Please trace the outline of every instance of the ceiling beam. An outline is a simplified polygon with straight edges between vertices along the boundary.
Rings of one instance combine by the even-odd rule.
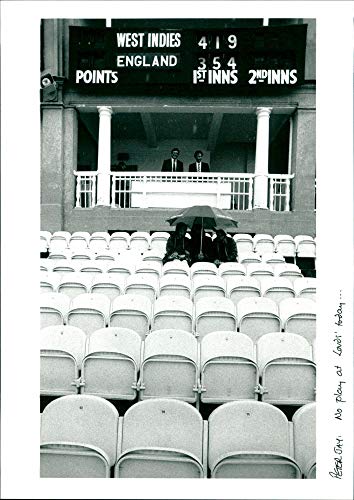
[[[214,113],[212,119],[211,125],[210,126],[208,140],[208,144],[207,149],[210,151],[214,151],[217,141],[223,117],[223,113]]]
[[[140,113],[142,121],[146,136],[148,147],[152,148],[156,148],[157,146],[157,141],[155,127],[152,118],[151,113],[147,113],[143,112],[145,113]]]

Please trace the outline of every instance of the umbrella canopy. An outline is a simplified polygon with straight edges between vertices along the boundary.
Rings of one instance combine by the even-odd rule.
[[[220,209],[206,205],[197,206],[197,205],[182,210],[177,214],[167,219],[170,225],[175,225],[179,222],[183,222],[191,228],[196,223],[200,223],[204,229],[212,229],[216,227],[238,227],[238,222],[236,221],[224,211]]]

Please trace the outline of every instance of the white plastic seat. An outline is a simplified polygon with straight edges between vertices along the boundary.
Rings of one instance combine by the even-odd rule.
[[[136,274],[140,274],[149,278],[153,278],[158,286],[162,270],[162,264],[158,262],[154,261],[141,261],[136,264],[135,271]]]
[[[115,298],[124,293],[125,287],[125,277],[115,273],[99,273],[93,276],[90,291],[92,293],[101,293],[108,297],[112,302]]]
[[[95,253],[91,250],[82,248],[84,249],[78,249],[72,250],[72,257],[71,255],[72,260],[82,261],[86,262],[87,261],[93,260],[95,257]]]
[[[57,292],[57,288],[60,281],[60,275],[56,273],[54,273],[50,271],[42,271],[44,270],[40,271],[40,287],[41,293],[52,292]]]
[[[262,281],[261,286],[261,292],[262,296],[270,299],[274,301],[278,304],[283,300],[289,298],[293,298],[295,295],[294,289],[291,281],[286,278],[278,277],[274,277]]]
[[[89,232],[79,231],[77,232],[72,233],[71,237],[70,237],[68,245],[71,250],[76,252],[80,252],[88,249],[88,244],[90,236]]]
[[[48,404],[43,411],[41,421],[41,447],[40,474],[41,478],[47,477],[68,478],[78,477],[85,478],[110,478],[110,468],[115,464],[117,456],[118,428],[119,413],[112,404],[103,398],[87,395],[68,395],[57,399]]]
[[[88,245],[90,250],[96,253],[104,252],[109,249],[109,241],[110,237],[108,233],[109,232],[94,232],[89,238]]]
[[[271,266],[272,266],[273,270],[275,270],[277,266],[285,263],[285,257],[278,253],[264,253],[262,256],[262,262]]]
[[[232,331],[218,331],[209,333],[202,338],[201,343],[201,401],[205,403],[214,403],[218,404],[241,399],[257,399],[257,394],[255,390],[258,384],[258,368],[256,362],[254,345],[251,339],[246,335]]]
[[[317,278],[299,278],[294,281],[294,289],[296,297],[303,298],[307,298],[316,301]]]
[[[70,301],[69,297],[64,294],[59,293],[55,292],[49,292],[40,294],[40,322],[41,328],[48,327],[46,326],[62,325],[66,323],[67,314],[69,310]]]
[[[236,306],[240,300],[244,298],[251,297],[261,297],[260,283],[255,277],[244,276],[246,277],[230,277],[227,283],[227,295],[232,301]]]
[[[181,274],[168,274],[163,275],[160,279],[160,296],[172,295],[181,296],[185,297],[189,299],[191,296],[191,287],[192,287],[190,278],[185,275]]]
[[[111,236],[109,242],[109,249],[115,251],[119,253],[128,249],[130,237],[129,233],[125,232],[114,232]]]
[[[56,263],[56,261],[50,260],[47,258],[40,258],[40,271],[51,272],[53,268],[53,264],[54,266]]]
[[[133,294],[146,296],[153,303],[156,298],[158,294],[158,279],[151,273],[146,275],[144,274],[133,274],[129,276],[126,280],[125,289],[125,294]]]
[[[292,450],[290,436],[290,426],[286,416],[281,410],[267,403],[252,401],[233,401],[220,406],[210,414],[208,421],[208,462],[212,478],[301,478],[301,471],[292,456]]]
[[[238,254],[243,253],[248,253],[253,252],[254,245],[252,236],[249,234],[244,234],[240,233],[234,235],[233,238],[236,243],[237,247]]]
[[[142,254],[150,248],[150,236],[148,232],[140,231],[136,231],[131,234],[129,244],[129,249],[138,251],[141,255]]]
[[[236,317],[235,306],[231,299],[223,297],[203,297],[198,300],[195,305],[195,327],[196,335],[201,338],[208,333],[215,331],[236,331],[237,324]]]
[[[139,334],[142,339],[148,334],[151,321],[152,306],[150,299],[144,296],[131,294],[126,295],[122,295],[114,299],[112,303],[109,322],[109,326],[126,328],[130,328]]]
[[[177,260],[170,261],[165,263],[162,268],[162,275],[171,274],[183,274],[187,276],[188,277],[190,277],[190,269],[187,262],[185,261],[186,260],[182,261],[175,259]]]
[[[92,280],[91,276],[85,273],[77,272],[69,273],[62,276],[58,285],[58,292],[64,293],[71,299],[83,293],[89,292]]]
[[[235,277],[242,277],[246,276],[246,268],[244,265],[237,262],[224,262],[226,263],[221,263],[218,270],[219,274],[224,280],[226,285],[227,285],[230,278]]]
[[[313,237],[312,237],[308,235],[298,235],[293,238],[295,239],[294,240],[296,245],[296,253],[297,257],[308,257],[315,258],[316,256],[316,243]]]
[[[249,263],[260,263],[262,262],[261,257],[259,254],[252,252],[247,253],[245,252],[241,252],[239,253],[238,254],[238,262],[243,265],[247,268]]]
[[[301,469],[305,478],[310,479],[316,479],[316,403],[312,402],[302,406],[295,412],[292,418],[294,433],[294,452],[295,458]]]
[[[166,250],[166,246],[168,239],[171,235],[167,232],[153,232],[151,236],[150,247],[153,250],[157,250],[163,253],[163,255],[165,254]]]
[[[303,337],[299,335],[286,332],[267,333],[257,340],[257,360],[262,380],[261,391],[262,397],[262,401],[277,405],[302,405],[315,400],[316,374],[316,367],[312,357],[312,348],[308,341]]]
[[[270,264],[264,263],[250,263],[247,267],[247,275],[255,278],[259,281],[260,285],[264,279],[267,279],[274,276],[273,268]]]
[[[159,263],[161,267],[160,273],[162,270],[162,263],[164,255],[164,252],[158,249],[151,249],[146,251],[145,251],[142,256],[142,260],[150,262],[151,261]]]
[[[130,407],[126,412],[123,418],[121,447],[114,473],[114,477],[147,478],[201,478],[206,477],[206,463],[205,459],[207,430],[200,413],[188,403],[173,399],[160,398],[142,401]]]
[[[89,335],[96,330],[107,326],[110,309],[110,300],[105,295],[97,293],[83,293],[73,298],[70,305],[67,320],[67,324],[81,328],[87,335]]]
[[[97,250],[96,253],[95,260],[102,261],[116,261],[116,258],[117,260],[119,254],[116,251],[107,249],[99,249],[101,250]]]
[[[65,231],[57,231],[52,234],[52,235],[49,242],[49,251],[52,252],[70,248],[68,246],[69,239],[70,237],[71,236],[69,232]]]
[[[316,303],[311,299],[299,297],[301,298],[286,299],[280,302],[279,307],[280,316],[283,324],[283,328],[285,332],[297,333],[304,336],[311,344],[316,335]]]
[[[152,330],[156,330],[173,328],[193,332],[193,305],[192,300],[181,296],[160,296],[155,301],[152,325]]]
[[[64,249],[60,249],[53,251],[53,250],[49,252],[48,259],[55,260],[67,259],[71,259],[72,253],[73,252],[69,249],[63,248]]]
[[[48,251],[49,247],[50,237],[51,239],[52,233],[51,232],[43,230],[41,230],[40,233],[40,253],[45,253]]]
[[[81,329],[70,326],[59,325],[57,326],[51,326],[41,329],[40,334],[40,391],[41,395],[57,396],[77,393],[79,385],[79,372],[85,351],[86,335]]]
[[[292,257],[294,258],[296,254],[296,244],[294,238],[290,235],[282,234],[281,234],[274,236],[275,250],[275,251],[280,254],[284,257]]]
[[[218,274],[218,269],[214,263],[208,262],[196,262],[191,265],[190,269],[190,273],[192,280],[197,276],[200,275],[210,275],[217,276]]]
[[[292,281],[292,284],[298,278],[299,278],[303,277],[300,268],[295,264],[288,263],[284,264],[279,264],[274,268],[275,274],[275,276],[282,277],[284,277]]]
[[[196,274],[193,279],[193,298],[195,303],[198,300],[203,297],[225,297],[226,293],[226,288],[224,280],[219,276],[212,275],[206,274]]]
[[[175,329],[164,329],[151,332],[146,338],[144,342],[144,347],[139,384],[139,394],[140,400],[161,397],[180,399],[190,403],[196,403],[198,396],[198,378],[199,374],[198,357],[198,344],[196,339],[192,333],[183,330]]]
[[[91,394],[110,399],[134,400],[137,395],[137,390],[138,374],[140,367],[141,337],[134,331],[127,328],[108,327],[94,331],[87,340],[85,356],[82,363],[82,378],[81,394]]]
[[[82,261],[78,264],[78,268],[82,274],[83,273],[90,275],[93,279],[93,277],[101,274],[106,272],[110,265],[110,262],[103,260],[88,260],[86,261]]]
[[[79,270],[80,263],[77,261],[73,261],[70,259],[64,259],[61,261],[55,261],[55,263],[52,267],[52,271],[57,273],[61,276],[66,275],[64,274],[76,272]]]
[[[124,277],[125,279],[133,273],[135,269],[135,264],[129,261],[125,260],[120,257],[114,262],[108,261],[107,264],[106,268],[106,272],[111,273],[117,273]]]
[[[254,342],[256,342],[260,336],[266,333],[281,331],[281,322],[279,316],[278,306],[275,302],[268,298],[260,297],[251,297],[240,300],[237,305],[238,328],[240,332],[249,335]]]
[[[274,252],[275,246],[274,240],[272,236],[268,234],[256,234],[253,238],[254,247],[254,251],[259,254],[262,255],[265,253]]]

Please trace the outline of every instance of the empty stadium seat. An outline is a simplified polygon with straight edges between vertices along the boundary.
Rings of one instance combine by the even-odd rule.
[[[193,304],[191,300],[181,296],[160,296],[155,301],[153,317],[151,330],[156,330],[173,328],[193,332]]]
[[[219,276],[205,274],[197,274],[193,279],[193,298],[195,303],[198,300],[203,297],[225,297],[226,291],[225,281]]]
[[[48,272],[52,271],[53,267],[56,263],[56,261],[50,260],[47,258],[40,257],[40,271],[43,271]]]
[[[219,330],[232,331],[236,331],[237,323],[236,319],[235,306],[231,299],[223,297],[203,297],[198,300],[195,305],[195,327],[196,335],[201,338],[208,333]]]
[[[276,276],[280,277],[284,277],[288,279],[294,283],[295,279],[303,277],[300,269],[296,264],[286,263],[284,264],[279,264],[274,267],[275,275]]]
[[[69,309],[70,301],[69,297],[64,294],[59,293],[55,292],[49,292],[40,294],[40,323],[41,329],[48,326],[61,325],[65,324],[67,316]]]
[[[249,234],[243,234],[239,233],[241,234],[235,234],[233,237],[234,241],[236,242],[238,254],[243,253],[248,253],[253,252],[253,239],[251,235]]]
[[[110,469],[115,464],[117,456],[118,428],[119,415],[115,407],[109,402],[102,398],[88,395],[69,395],[58,398],[47,405],[42,414],[41,423],[41,440],[40,473],[41,478],[49,477],[62,478],[71,478],[75,477],[88,478],[110,478]]]
[[[131,234],[129,243],[129,247],[131,250],[135,250],[142,254],[150,248],[150,237],[149,233],[142,231],[136,231]]]
[[[227,285],[230,278],[233,277],[244,277],[246,274],[246,267],[243,265],[237,262],[228,262],[224,263],[221,263],[218,269],[219,274],[224,280],[226,285]]]
[[[227,283],[227,295],[233,302],[236,306],[241,299],[249,297],[260,297],[261,293],[259,281],[255,278],[247,276],[243,277],[230,277]]]
[[[125,232],[121,231],[123,232],[116,232],[112,233],[112,234],[109,241],[109,249],[119,253],[128,249],[130,238],[130,237],[129,233]]]
[[[106,268],[106,272],[111,273],[118,273],[126,278],[132,274],[134,272],[135,268],[135,264],[120,257],[114,262],[108,261],[107,264]]]
[[[57,273],[61,276],[62,276],[68,273],[72,273],[78,271],[80,265],[79,261],[73,261],[70,259],[64,259],[61,261],[59,260],[54,262],[56,263],[52,265],[52,271]]]
[[[151,332],[144,341],[144,349],[139,384],[139,396],[141,400],[157,397],[162,397],[180,399],[192,403],[196,403],[198,396],[198,380],[199,375],[198,356],[198,347],[196,338],[189,332],[177,329],[163,329]]]
[[[80,249],[72,250],[72,254],[71,256],[72,260],[81,261],[85,262],[93,260],[95,257],[95,253],[89,249],[85,249]]]
[[[69,248],[68,245],[71,234],[69,232],[65,231],[57,231],[52,234],[52,235],[49,242],[49,252],[52,252]]]
[[[294,289],[296,297],[308,298],[313,300],[316,301],[316,297],[317,279],[315,278],[299,278],[294,281]]]
[[[238,328],[240,332],[249,335],[254,342],[256,342],[260,336],[266,333],[281,331],[281,323],[277,304],[269,298],[259,297],[251,297],[240,300],[237,305]]]
[[[286,416],[282,411],[270,404],[256,401],[233,401],[220,406],[212,412],[208,420],[208,463],[212,478],[301,478],[301,471],[292,456],[292,450],[290,436],[290,426]]]
[[[262,396],[262,400],[273,404],[302,405],[315,400],[316,375],[316,367],[312,357],[312,348],[308,341],[303,337],[299,335],[286,332],[281,333],[278,332],[265,334],[257,340],[257,360],[262,380],[261,392]]]
[[[148,334],[151,322],[152,306],[150,299],[140,295],[128,294],[126,295],[122,295],[114,299],[112,303],[109,324],[110,326],[117,327],[129,328],[135,331],[143,338]]]
[[[199,412],[192,406],[186,402],[172,399],[161,398],[142,401],[129,408],[123,418],[121,446],[115,470],[115,477],[144,478],[201,478],[206,477],[206,441],[207,433],[206,426]]]
[[[88,232],[83,231],[73,232],[69,240],[68,246],[72,251],[79,252],[88,249],[88,246],[90,235]]]
[[[94,232],[89,238],[89,240],[88,245],[90,250],[96,253],[103,252],[104,252],[109,249],[109,241],[110,237],[108,233],[106,232]]]
[[[272,266],[273,270],[275,270],[276,266],[280,265],[285,263],[285,259],[281,254],[277,253],[264,253],[262,256],[262,262]]]
[[[270,264],[264,263],[250,263],[247,267],[247,275],[255,278],[259,281],[260,285],[264,279],[267,279],[274,276],[273,268]]]
[[[258,384],[258,368],[256,363],[255,350],[252,340],[246,335],[232,331],[217,331],[206,334],[201,341],[201,401],[205,403],[214,403],[218,404],[241,399],[257,399],[257,394],[255,390]]]
[[[291,281],[286,278],[280,277],[275,277],[273,278],[269,278],[261,283],[261,293],[263,297],[270,298],[278,304],[283,300],[287,298],[293,298],[295,295],[294,289]]]
[[[275,244],[272,236],[268,234],[255,234],[253,238],[254,250],[254,251],[260,255],[271,252],[274,252],[275,246]]]
[[[107,296],[111,301],[120,295],[124,294],[125,286],[125,277],[115,273],[99,273],[93,276],[92,281],[90,292],[97,293],[101,293]]]
[[[308,235],[298,235],[294,237],[294,239],[296,246],[296,253],[297,257],[314,258],[316,257],[316,243],[313,237],[312,237]]]
[[[87,340],[86,351],[82,364],[82,376],[81,393],[90,394],[112,399],[134,400],[137,395],[137,390],[138,374],[140,367],[141,337],[134,331],[127,328],[108,327],[94,331]]]
[[[161,264],[161,270],[162,268],[162,263],[164,255],[164,252],[160,250],[155,248],[156,249],[151,249],[144,252],[142,256],[142,260],[145,261],[153,261],[157,262]]]
[[[92,278],[103,273],[106,273],[107,269],[110,267],[111,261],[101,260],[91,260],[87,261],[82,261],[78,264],[78,268],[82,274],[83,273],[90,275]]]
[[[73,298],[71,302],[67,318],[67,324],[80,328],[88,335],[97,330],[106,326],[107,326],[110,309],[110,300],[105,295],[98,293],[83,293]]]
[[[280,254],[285,258],[286,257],[295,258],[296,252],[296,244],[294,238],[290,235],[282,234],[281,234],[274,236],[275,250],[275,251]]]
[[[155,279],[156,285],[158,285],[160,278],[162,270],[162,264],[158,262],[154,261],[141,261],[136,264],[135,271],[136,274],[141,274],[142,276],[146,276],[150,278],[152,277]]]
[[[151,236],[151,239],[150,246],[152,250],[157,250],[163,253],[163,255],[165,254],[166,250],[166,245],[170,235],[168,232],[153,232]]]
[[[174,260],[165,263],[162,268],[162,275],[171,274],[183,274],[187,276],[188,277],[190,277],[190,269],[187,262],[185,261]]]
[[[95,258],[95,260],[104,261],[115,261],[118,257],[119,254],[116,251],[108,249],[104,250],[100,249],[102,250],[97,250]]]
[[[191,287],[192,287],[190,278],[183,274],[168,274],[163,275],[160,279],[160,296],[170,295],[183,296],[189,299],[191,296]]]
[[[301,469],[305,478],[310,479],[316,479],[316,403],[312,402],[302,406],[295,412],[292,419],[294,432],[294,450],[295,458]]]
[[[286,299],[280,302],[279,307],[279,311],[283,326],[285,332],[297,333],[304,336],[311,344],[316,335],[316,303],[311,299],[299,297],[301,298]]]
[[[71,299],[75,297],[80,294],[89,292],[91,287],[92,277],[86,273],[76,272],[72,272],[74,273],[69,273],[61,277],[60,282],[58,285],[58,292],[64,293]]]
[[[48,259],[55,260],[67,259],[71,259],[72,255],[72,251],[70,249],[62,248],[64,249],[53,250],[49,252]]]
[[[245,252],[239,252],[238,255],[238,262],[242,264],[247,268],[248,264],[253,263],[260,263],[262,262],[261,257],[259,254],[252,252],[247,253]]]
[[[218,269],[214,263],[208,262],[196,262],[191,265],[190,270],[190,274],[192,279],[196,276],[200,274],[207,275],[212,275],[216,276],[218,273]]]
[[[57,288],[60,281],[60,275],[56,273],[54,273],[50,271],[42,271],[44,270],[40,271],[40,287],[41,293],[52,292],[57,292]]]
[[[146,296],[153,303],[158,294],[158,279],[151,273],[146,275],[144,274],[133,274],[129,276],[126,280],[125,289],[125,294],[134,294]]]
[[[48,252],[49,248],[50,239],[52,235],[51,232],[42,230],[40,232],[40,253],[44,253]]]
[[[41,395],[59,396],[60,395],[77,394],[79,385],[79,372],[85,351],[86,335],[81,329],[70,326],[58,325],[60,326],[51,326],[41,329],[40,334],[40,391]]]

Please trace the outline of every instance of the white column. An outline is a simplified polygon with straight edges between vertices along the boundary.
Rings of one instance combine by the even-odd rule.
[[[112,108],[107,106],[98,106],[99,116],[99,127],[98,150],[97,188],[97,205],[101,205],[110,206],[110,177],[111,155],[111,122]]]
[[[255,168],[254,193],[254,208],[258,208],[267,209],[268,207],[267,201],[268,197],[268,167],[269,145],[269,121],[272,108],[264,107],[260,108],[257,108],[257,132],[256,145]]]

